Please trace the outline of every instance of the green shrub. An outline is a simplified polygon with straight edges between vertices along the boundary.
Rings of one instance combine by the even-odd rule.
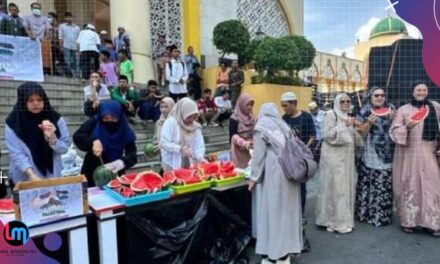
[[[244,55],[249,45],[250,39],[250,35],[248,30],[245,24],[238,20],[228,20],[220,23],[215,26],[213,33],[213,43],[217,48],[223,52],[222,56],[229,53],[234,53],[238,55]]]

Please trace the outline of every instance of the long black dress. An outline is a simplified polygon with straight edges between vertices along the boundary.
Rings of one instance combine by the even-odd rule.
[[[94,129],[98,122],[96,118],[91,118],[82,125],[73,135],[73,140],[75,144],[78,148],[86,153],[81,171],[87,178],[89,187],[95,186],[93,179],[93,172],[96,168],[102,164],[99,158],[94,155],[92,150],[93,142],[95,139],[91,136]],[[124,155],[121,159],[125,165],[125,170],[133,166],[137,163],[137,150],[135,140],[125,145],[124,150]],[[113,162],[113,160],[106,160],[105,156],[104,154],[102,158],[104,163]],[[124,169],[117,174],[121,175],[125,173]]]

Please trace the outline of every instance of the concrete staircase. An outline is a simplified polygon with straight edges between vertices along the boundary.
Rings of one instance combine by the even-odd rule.
[[[67,123],[71,136],[87,118],[82,112],[82,108],[84,99],[83,90],[84,85],[77,79],[70,79],[61,77],[45,76],[45,82],[42,84],[50,100],[52,106],[56,110],[63,116]],[[7,171],[9,162],[9,154],[6,148],[4,134],[5,124],[5,120],[15,104],[16,100],[16,89],[22,82],[10,81],[1,81],[0,88],[0,140],[1,160],[0,164],[3,171]],[[133,169],[137,171],[141,170],[152,169],[158,170],[160,166],[159,158],[146,158],[143,153],[143,147],[146,142],[154,136],[154,124],[150,122],[145,126],[138,119],[135,124],[131,126],[135,132],[137,137],[138,158],[138,162]],[[209,127],[203,129],[203,133],[205,140],[207,155],[216,152],[226,150],[230,148],[229,144],[228,127]],[[85,156],[82,152],[77,150],[80,156]]]

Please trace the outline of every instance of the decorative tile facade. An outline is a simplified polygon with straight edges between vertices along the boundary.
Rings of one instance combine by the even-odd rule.
[[[277,0],[238,0],[238,7],[237,14],[238,18],[246,24],[253,39],[256,35],[260,28],[265,35],[275,37],[284,36],[289,34],[289,30],[288,23],[280,5]]]
[[[179,47],[182,47],[182,21],[181,0],[150,0],[150,7],[151,11],[150,16],[150,21],[152,41],[153,47],[155,46],[158,34],[165,34],[166,36],[167,44],[175,44]]]

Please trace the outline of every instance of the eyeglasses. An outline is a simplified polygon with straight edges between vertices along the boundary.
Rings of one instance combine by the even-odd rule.
[[[350,104],[351,102],[351,100],[342,100],[341,99],[340,104]]]
[[[373,97],[377,98],[380,97],[385,98],[385,94],[373,94]]]

